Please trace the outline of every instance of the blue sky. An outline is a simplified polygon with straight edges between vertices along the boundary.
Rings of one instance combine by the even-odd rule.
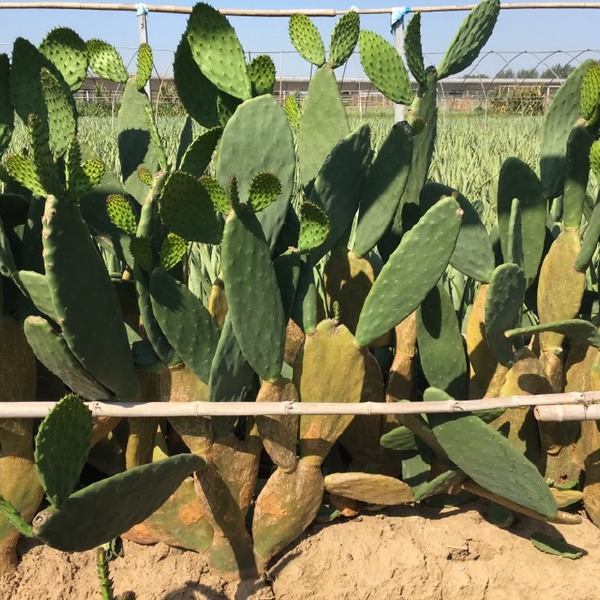
[[[524,67],[535,67],[539,61],[545,60],[546,64],[540,64],[541,70],[550,64],[567,62],[571,56],[563,53],[550,56],[546,54],[517,56],[518,52],[596,50],[600,47],[600,10],[518,10],[502,11],[495,30],[485,49],[509,54],[485,59],[473,70],[493,76],[510,59],[515,70]],[[62,25],[74,28],[84,39],[101,38],[121,48],[126,62],[131,59],[132,50],[138,43],[138,22],[134,12],[114,12],[32,9],[28,10],[0,10],[0,52],[9,52],[14,39],[19,36],[25,37],[35,43],[39,43],[51,28]],[[292,54],[287,32],[288,18],[259,18],[237,17],[230,19],[236,29],[246,51],[253,53],[267,52],[272,54],[279,71],[288,76],[309,76],[311,67]],[[158,72],[163,73],[169,69],[171,54],[185,28],[186,16],[151,13],[148,18],[149,41],[154,48]],[[466,13],[427,13],[422,16],[423,47],[429,63],[438,64]],[[324,0],[303,2],[246,2],[231,0],[215,1],[211,4],[218,8],[323,8],[344,10],[350,7],[348,3]],[[388,15],[361,16],[361,26],[375,31],[393,41],[390,31]],[[332,18],[319,18],[315,20],[326,43],[336,20]],[[362,77],[359,60],[356,56],[349,62],[345,77]],[[372,0],[363,2],[354,0],[359,8],[380,8],[394,5]],[[155,4],[169,4],[177,6],[191,6],[193,2],[182,0],[161,0]],[[439,0],[418,6],[451,5],[455,1]],[[595,58],[600,59],[600,54],[591,54]]]

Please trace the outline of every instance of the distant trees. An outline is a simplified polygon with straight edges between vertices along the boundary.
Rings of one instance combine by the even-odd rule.
[[[575,66],[571,64],[560,64],[560,63],[540,71],[534,68],[523,68],[516,71],[509,67],[504,68],[497,74],[496,78],[503,79],[512,79],[516,80],[542,78],[543,79],[564,79],[574,70]]]

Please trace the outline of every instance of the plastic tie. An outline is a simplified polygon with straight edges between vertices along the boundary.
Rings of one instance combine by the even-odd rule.
[[[402,6],[393,8],[391,14],[391,33],[395,34],[397,27],[403,24],[404,17],[412,12],[411,8],[407,6]]]
[[[149,11],[147,5],[143,3],[137,3],[136,5],[135,3],[137,17],[138,16],[143,16],[148,15]]]

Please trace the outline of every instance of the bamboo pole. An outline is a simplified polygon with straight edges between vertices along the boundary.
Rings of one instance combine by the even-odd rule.
[[[0,2],[0,9],[56,9],[130,11],[136,11],[138,7],[134,4],[84,2]],[[254,17],[288,17],[298,13],[315,17],[333,17],[344,14],[349,10],[323,9],[300,9],[220,9],[221,13],[227,16]],[[506,10],[539,9],[600,9],[600,2],[555,2],[549,3],[534,2],[530,3],[507,3],[501,4],[501,9]],[[433,6],[411,7],[411,13],[419,12],[428,13],[469,11],[475,8],[476,4],[465,4],[463,5]],[[190,14],[193,8],[165,5],[146,5],[149,12],[173,14]],[[394,8],[375,8],[371,9],[361,9],[356,12],[364,15],[391,14]]]
[[[534,410],[534,415],[538,421],[561,422],[595,420],[600,420],[600,405],[588,405],[584,404],[578,405],[560,405],[551,406],[537,406]]]
[[[293,415],[363,415],[459,413],[506,408],[533,407],[541,408],[547,405],[572,405],[574,409],[587,407],[587,411],[593,408],[592,403],[600,401],[600,391],[593,392],[576,392],[533,396],[529,395],[517,395],[508,397],[461,401],[455,400],[444,402],[401,402],[397,403],[371,402],[359,403],[255,402],[103,402],[95,401],[86,403],[95,417],[111,416],[118,417],[195,417],[222,416]],[[46,416],[55,402],[0,402],[0,418],[41,418]],[[595,407],[600,411],[600,404]]]

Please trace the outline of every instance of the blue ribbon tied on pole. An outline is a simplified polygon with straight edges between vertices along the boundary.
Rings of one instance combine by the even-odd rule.
[[[398,26],[402,25],[405,16],[412,12],[410,7],[406,6],[402,6],[400,7],[393,7],[391,14],[391,33],[394,34]]]
[[[141,16],[148,15],[149,11],[147,5],[143,3],[137,3],[135,5],[137,13],[136,12],[137,16]]]

